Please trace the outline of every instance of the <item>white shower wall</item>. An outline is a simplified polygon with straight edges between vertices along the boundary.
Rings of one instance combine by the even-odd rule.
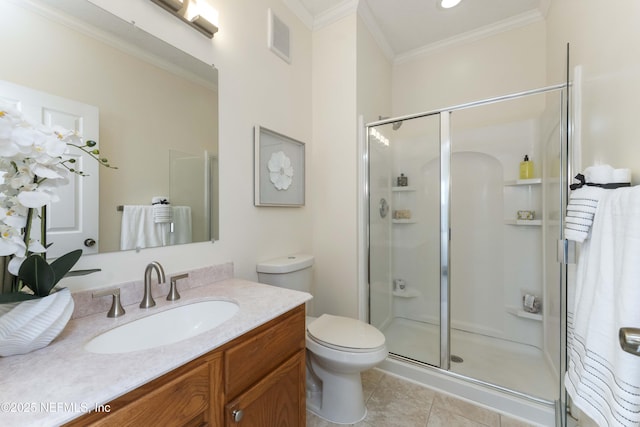
[[[536,210],[540,216],[541,186],[505,186],[504,182],[518,178],[519,164],[525,153],[537,164],[538,174],[541,169],[538,119],[521,120],[507,124],[458,129],[455,123],[464,123],[466,111],[452,114],[451,207],[451,326],[455,328],[543,347],[542,321],[517,316],[513,313],[522,308],[522,292],[529,292],[542,297],[542,260],[541,249],[542,235],[540,226],[519,226],[506,224],[504,219],[515,219],[517,210]],[[440,315],[439,198],[439,134],[436,127],[420,134],[414,131],[410,122],[405,122],[399,130],[392,132],[390,126],[385,134],[391,140],[392,180],[403,172],[408,177],[410,191],[393,193],[391,209],[410,209],[413,223],[396,223],[391,225],[391,279],[403,279],[407,286],[405,293],[393,298],[392,316],[438,324]],[[434,120],[429,117],[415,120]]]

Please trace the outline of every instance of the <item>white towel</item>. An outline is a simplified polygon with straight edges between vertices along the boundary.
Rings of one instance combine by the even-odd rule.
[[[598,203],[603,192],[608,191],[598,187],[590,187],[585,186],[571,191],[567,209],[565,224],[565,238],[582,243],[588,236],[591,228]]]
[[[153,218],[155,223],[160,224],[165,224],[173,222],[173,210],[171,206],[168,198],[164,196],[152,196],[153,214]]]
[[[173,231],[170,236],[169,241],[171,245],[190,243],[192,242],[192,227],[191,208],[188,206],[173,206],[173,215],[174,219],[173,224]]]
[[[597,207],[590,239],[583,244],[578,263],[574,304],[568,308],[568,350],[569,362],[565,380],[566,388],[576,406],[602,426],[640,426],[640,358],[625,352],[620,348],[618,336],[620,327],[639,327],[640,318],[640,186],[604,191]]]
[[[611,166],[606,164],[601,165],[596,165],[588,167],[585,169],[583,174],[587,183],[603,184],[618,183],[629,183],[631,178],[630,169],[615,169]]]
[[[588,238],[591,227],[598,202],[604,191],[608,191],[601,187],[595,186],[584,185],[571,191],[568,203],[565,224],[565,238],[581,243]],[[631,176],[630,169],[615,169],[609,165],[604,164],[587,167],[582,175],[584,180],[581,184],[629,184]],[[580,178],[579,174],[576,178]]]
[[[156,225],[153,219],[153,210],[151,206],[124,205],[121,223],[121,229],[120,250],[126,250],[159,246],[163,246],[165,241],[162,224]]]
[[[173,206],[165,204],[163,205],[153,205],[152,209],[153,211],[153,219],[156,224],[169,223],[173,222]]]

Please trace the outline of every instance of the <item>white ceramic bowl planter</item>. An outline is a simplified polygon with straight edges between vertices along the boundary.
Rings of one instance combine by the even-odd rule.
[[[13,303],[0,304],[0,356],[8,356],[28,353],[47,346],[60,334],[69,321],[74,309],[74,303],[69,289],[64,288],[45,297],[36,299]]]

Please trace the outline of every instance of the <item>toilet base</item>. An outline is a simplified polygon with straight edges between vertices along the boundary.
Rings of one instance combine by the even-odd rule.
[[[364,419],[368,413],[365,406],[360,373],[344,374],[336,375],[324,369],[319,364],[314,364],[312,373],[307,366],[307,385],[316,384],[313,388],[307,387],[307,409],[319,417],[336,424],[354,424]],[[308,376],[312,377],[310,382]]]

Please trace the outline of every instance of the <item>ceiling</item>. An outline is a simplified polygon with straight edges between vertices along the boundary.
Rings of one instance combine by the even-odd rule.
[[[353,11],[356,7],[361,16],[368,16],[386,43],[388,53],[394,58],[419,49],[465,35],[489,30],[494,27],[504,26],[511,22],[543,17],[550,0],[464,0],[454,9],[441,9],[435,0],[286,0],[288,4],[297,2],[305,12],[309,14],[314,24],[321,20],[327,21],[327,15],[336,14],[349,8]]]

